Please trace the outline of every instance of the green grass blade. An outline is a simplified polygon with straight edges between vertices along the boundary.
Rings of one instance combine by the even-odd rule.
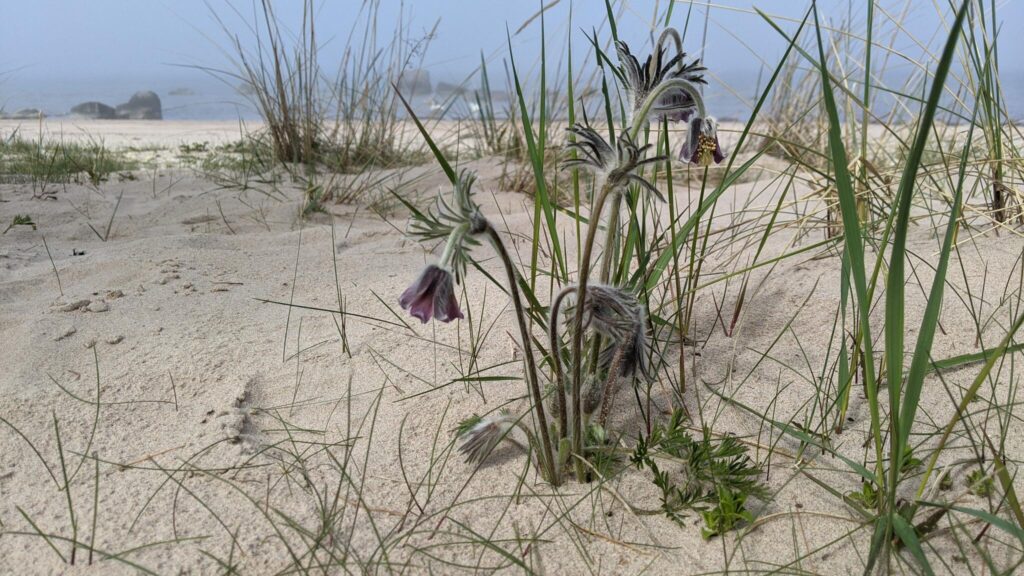
[[[915,138],[907,159],[897,194],[898,204],[886,292],[886,351],[890,394],[896,402],[892,402],[893,413],[899,405],[899,418],[892,424],[899,432],[894,441],[893,461],[898,462],[908,439],[919,401],[940,311],[948,261],[957,225],[967,157],[974,126],[972,122],[961,165],[960,181],[950,213],[942,250],[920,330],[902,402],[898,398],[902,377],[904,333],[904,297],[906,245],[912,198],[917,174],[933,123],[935,114],[959,39],[961,27],[967,11],[968,0],[964,0],[957,14],[938,65],[928,99],[920,119]]]
[[[924,553],[919,540],[913,528],[903,517],[896,513],[892,513],[892,525],[895,532],[903,544],[912,554],[920,567],[926,575],[932,576],[934,573]]]
[[[392,83],[394,90],[411,118],[424,138],[428,146],[441,167],[452,184],[456,183],[456,175],[455,171],[429,134],[425,127],[421,122],[413,110],[411,106],[398,89],[396,85]]]
[[[814,11],[820,61],[818,65],[822,78],[823,100],[829,122],[828,139],[830,152],[835,173],[835,184],[838,192],[844,232],[844,244],[849,260],[860,318],[860,332],[865,335],[863,343],[864,378],[870,412],[872,437],[875,445],[876,461],[880,467],[882,462],[881,427],[870,325],[870,302],[868,298],[864,248],[856,205],[856,197],[848,167],[848,161],[842,137],[842,128],[831,84],[831,78],[826,66],[826,61],[816,7]]]
[[[555,210],[547,189],[544,173],[544,160],[543,137],[538,141],[534,134],[533,128],[521,83],[519,77],[511,44],[511,37],[507,35],[507,41],[510,57],[510,61],[518,103],[520,109],[521,121],[527,144],[527,148],[533,170],[536,188],[535,200],[544,216],[547,226],[552,245],[552,250],[563,278],[567,278],[567,270],[565,265],[555,218]],[[535,218],[535,234],[534,251],[539,243],[539,236],[537,228],[539,221]]]
[[[989,348],[977,353],[964,354],[940,360],[933,360],[929,365],[928,372],[953,369],[988,360],[992,355],[996,353],[997,348]],[[1004,353],[1014,353],[1024,350],[1024,344],[1018,344],[1007,347]]]

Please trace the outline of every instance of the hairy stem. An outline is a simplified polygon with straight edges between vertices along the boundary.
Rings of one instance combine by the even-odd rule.
[[[555,376],[557,392],[557,405],[559,420],[559,432],[561,438],[568,438],[568,426],[567,403],[565,381],[561,365],[561,342],[558,331],[560,311],[562,300],[577,289],[573,286],[567,286],[558,293],[552,302],[550,311],[548,327],[550,341],[550,350],[553,371]]]
[[[511,297],[513,303],[520,332],[527,369],[527,377],[536,413],[541,441],[542,454],[540,459],[548,481],[556,485],[560,482],[555,470],[553,453],[543,401],[532,344],[513,263],[498,232],[487,222],[485,231],[493,246],[501,259],[506,270]]]
[[[686,92],[693,99],[699,118],[706,118],[706,109],[700,93],[692,83],[682,78],[674,78],[663,82],[652,92],[648,94],[638,110],[639,112],[633,116],[629,132],[631,139],[635,141],[641,129],[647,121],[652,107],[662,95],[671,90],[677,89]]]
[[[573,364],[572,383],[573,423],[573,452],[581,458],[583,457],[581,396],[582,380],[582,344],[584,307],[587,285],[590,273],[592,251],[604,203],[614,187],[612,182],[606,181],[602,186],[595,200],[592,213],[589,220],[587,236],[583,249],[577,289],[577,302],[573,324],[572,339],[572,360]],[[581,460],[575,459],[576,479],[581,482],[585,480],[585,470]]]
[[[601,427],[605,427],[611,409],[613,405],[618,386],[621,380],[620,373],[620,367],[627,345],[625,343],[619,345],[616,349],[613,357],[609,366],[608,377],[603,390],[603,397],[598,422]]]

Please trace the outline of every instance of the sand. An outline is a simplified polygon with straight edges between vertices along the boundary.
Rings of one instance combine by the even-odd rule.
[[[25,183],[0,183],[0,224],[30,213],[38,228],[15,227],[0,240],[0,489],[0,573],[134,574],[141,566],[158,574],[213,574],[230,565],[247,574],[276,574],[296,562],[313,572],[457,573],[494,568],[555,574],[699,573],[749,569],[836,574],[862,572],[871,537],[856,515],[807,475],[840,492],[859,490],[859,481],[839,461],[808,450],[797,464],[799,445],[764,422],[711,396],[710,386],[779,421],[803,423],[820,374],[831,379],[836,356],[826,357],[839,291],[839,260],[821,248],[755,272],[739,323],[727,336],[739,280],[704,289],[696,302],[695,345],[686,347],[688,411],[701,415],[717,434],[739,435],[759,462],[774,448],[765,482],[775,495],[770,502],[751,502],[759,523],[744,535],[702,540],[696,513],[682,527],[656,513],[659,497],[646,472],[628,471],[603,487],[570,481],[556,490],[542,482],[517,450],[503,446],[479,471],[461,461],[451,433],[460,419],[506,406],[522,413],[528,406],[522,381],[459,382],[473,364],[489,375],[521,375],[514,323],[506,295],[472,269],[459,298],[484,342],[470,355],[471,323],[421,325],[398,310],[397,296],[436,255],[402,235],[407,213],[394,209],[384,219],[361,204],[329,204],[327,213],[300,220],[301,186],[283,183],[280,199],[255,191],[224,190],[187,167],[164,166],[128,181],[116,177],[96,188],[76,183],[43,200]],[[1018,236],[962,232],[964,274],[954,268],[933,355],[937,358],[978,351],[964,283],[970,278],[975,306],[992,319],[981,334],[989,347],[1004,335],[1010,315],[997,299],[1024,245]],[[239,138],[235,123],[46,122],[45,132],[101,136],[108,147],[173,148],[188,142],[227,143]],[[480,173],[478,197],[508,236],[514,257],[528,262],[533,199],[500,189],[499,161],[484,159],[462,163]],[[765,178],[737,185],[723,200],[714,228],[725,230],[744,200],[758,194],[751,208],[773,205],[778,190]],[[844,454],[860,462],[868,416],[861,393],[854,393],[847,431],[835,438]],[[930,221],[912,229],[913,270],[928,287],[938,242]],[[92,567],[82,547],[71,569],[69,542],[37,534],[73,537],[54,424],[58,423],[80,542],[96,541]],[[759,238],[715,251],[706,264],[708,282],[750,260]],[[945,423],[953,403],[939,379],[931,377],[923,399],[920,422]],[[631,393],[620,394],[612,425],[630,446],[644,424]],[[794,225],[769,239],[763,259],[822,240],[820,228],[800,237]],[[929,541],[951,572],[978,558],[941,535]],[[413,168],[409,198],[433,194],[446,182],[439,169]],[[916,283],[908,285],[908,349],[912,346],[925,299]],[[943,375],[955,395],[978,373],[974,366]],[[1024,457],[1019,425],[1002,438],[1010,461]],[[998,441],[998,414],[982,405],[974,418]],[[655,411],[664,415],[671,398],[664,380],[654,386]],[[984,392],[1005,405],[1016,391],[1001,381]],[[338,309],[339,289],[347,311],[343,340],[338,315],[312,308]],[[87,224],[104,231],[119,195],[122,201],[105,242]],[[498,263],[481,248],[485,270],[501,278]],[[984,499],[967,494],[958,504],[983,508]],[[95,463],[100,473],[94,535]],[[318,541],[334,552],[306,553]],[[999,563],[1011,556],[989,542]],[[977,293],[984,274],[989,293]]]

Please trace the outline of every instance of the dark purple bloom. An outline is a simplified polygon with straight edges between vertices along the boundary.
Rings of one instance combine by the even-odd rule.
[[[454,292],[452,273],[447,270],[436,265],[429,265],[421,274],[414,284],[404,291],[399,299],[400,306],[423,323],[428,322],[432,317],[442,322],[449,322],[457,318],[462,320],[463,316]]]
[[[719,164],[726,158],[718,139],[716,122],[711,118],[701,118],[697,117],[690,120],[689,130],[687,140],[680,148],[680,160],[701,166],[708,166],[713,163]]]

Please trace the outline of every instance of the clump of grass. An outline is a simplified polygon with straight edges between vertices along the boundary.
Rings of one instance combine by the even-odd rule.
[[[8,138],[0,139],[0,178],[25,178],[31,183],[37,195],[45,195],[53,190],[50,185],[87,184],[95,187],[108,180],[112,174],[126,174],[139,168],[139,162],[130,158],[125,154],[109,149],[100,141],[85,143],[46,140],[42,137],[35,141],[26,140],[15,133]]]
[[[301,27],[294,42],[283,32],[272,3],[267,0],[261,0],[251,29],[257,40],[256,52],[252,52],[244,46],[241,39],[214,13],[225,32],[231,39],[237,60],[238,73],[228,73],[243,82],[268,131],[275,158],[281,162],[301,164],[315,162],[324,143],[324,120],[325,110],[321,101],[322,75],[317,59],[319,46],[315,26],[315,7],[312,1],[303,1]]]
[[[264,133],[252,141],[256,146],[267,146],[270,158],[309,189],[322,188],[322,201],[350,202],[363,197],[367,191],[381,187],[369,174],[374,169],[406,166],[422,160],[423,153],[410,147],[402,137],[396,97],[390,86],[415,70],[426,52],[432,34],[417,39],[407,37],[406,27],[399,21],[389,42],[381,44],[376,31],[380,6],[376,0],[364,0],[355,14],[336,74],[332,75],[320,66],[321,45],[317,32],[317,5],[311,0],[303,0],[301,26],[294,35],[285,31],[271,1],[261,0],[249,29],[253,38],[241,38],[214,12],[215,17],[230,40],[235,70],[208,70],[223,79],[242,83],[264,123]],[[337,173],[357,175],[343,187],[334,185]],[[244,166],[243,174],[249,175],[250,166]],[[256,48],[247,47],[251,40]]]
[[[28,226],[32,228],[32,230],[36,230],[36,225],[31,216],[27,215],[15,215],[12,219],[11,223],[4,230],[3,234],[5,234],[13,228],[17,226]]]

